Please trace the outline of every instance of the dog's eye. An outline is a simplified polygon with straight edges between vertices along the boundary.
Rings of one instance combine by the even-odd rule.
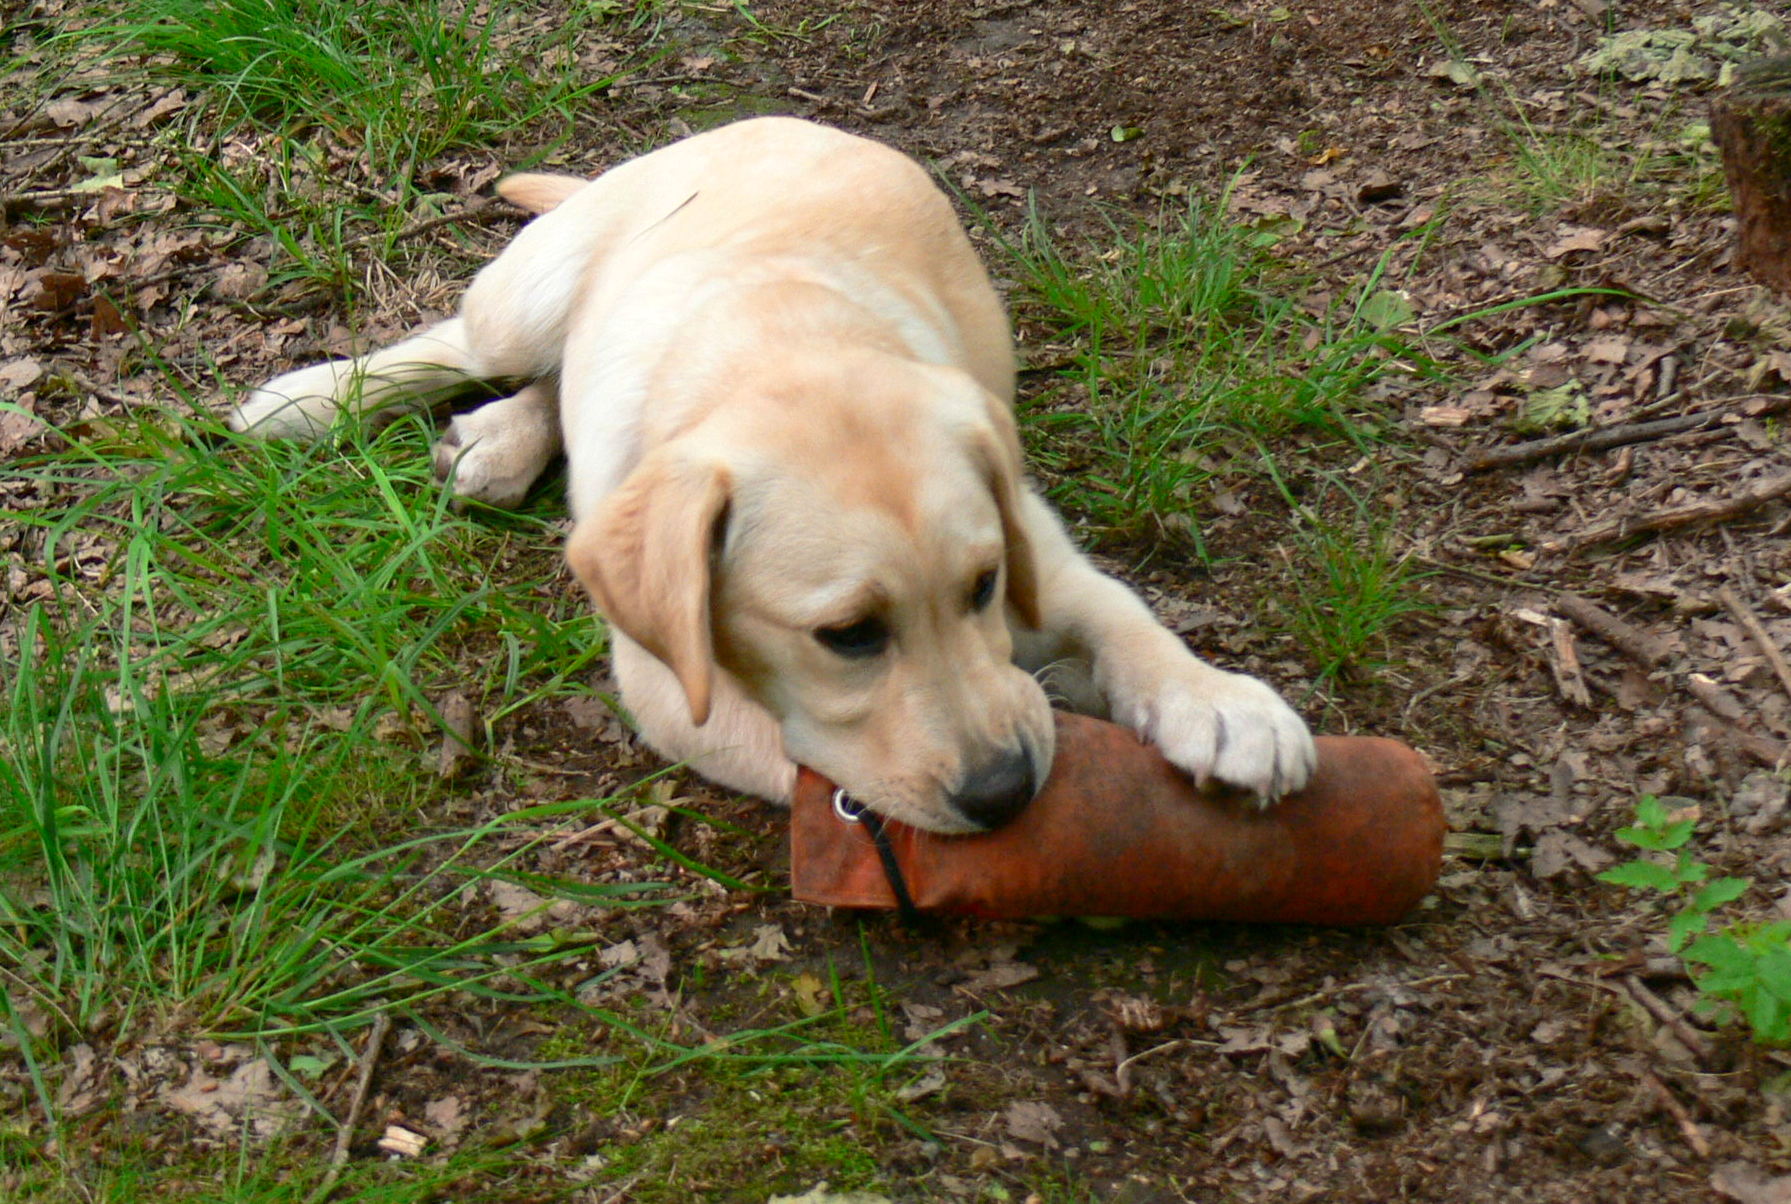
[[[882,619],[870,617],[845,626],[819,628],[814,633],[816,640],[836,654],[847,659],[865,659],[876,656],[886,649],[890,636],[889,629]]]
[[[991,569],[980,575],[974,584],[970,599],[972,610],[982,611],[993,600],[998,582],[998,570]]]

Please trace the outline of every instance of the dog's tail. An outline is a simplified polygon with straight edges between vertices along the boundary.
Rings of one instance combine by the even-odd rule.
[[[504,199],[535,214],[543,214],[552,210],[590,182],[582,178],[554,174],[524,173],[509,176],[498,183],[497,190]]]

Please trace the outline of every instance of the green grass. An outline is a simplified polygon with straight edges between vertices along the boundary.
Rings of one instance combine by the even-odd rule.
[[[275,1142],[252,1149],[247,1145],[223,1151],[194,1149],[174,1167],[164,1167],[157,1151],[128,1142],[102,1149],[78,1170],[45,1163],[21,1165],[8,1180],[4,1157],[0,1157],[0,1185],[9,1191],[7,1199],[46,1204],[136,1204],[159,1196],[186,1204],[308,1204],[326,1181],[328,1162],[293,1142]],[[351,1200],[358,1204],[429,1204],[434,1201],[477,1198],[470,1193],[516,1186],[523,1198],[540,1188],[526,1184],[529,1176],[510,1149],[478,1149],[445,1158],[396,1161],[357,1158],[347,1163],[330,1199]]]
[[[143,411],[66,435],[66,447],[11,466],[43,503],[0,515],[21,528],[40,596],[17,615],[18,667],[0,697],[0,1059],[16,1070],[25,1114],[0,1131],[0,1184],[40,1199],[132,1199],[154,1190],[194,1199],[299,1201],[324,1181],[301,1126],[285,1158],[279,1144],[199,1182],[188,1159],[164,1174],[123,1141],[81,1161],[40,1157],[42,1136],[63,1132],[64,1049],[77,1042],[123,1051],[209,1035],[253,1044],[303,1100],[318,1055],[353,1064],[356,1029],[385,1012],[471,1063],[586,1075],[604,1109],[627,1108],[648,1083],[693,1083],[713,1104],[670,1139],[616,1152],[612,1168],[650,1188],[661,1164],[723,1176],[760,1102],[781,1101],[794,1128],[785,1187],[811,1171],[838,1183],[878,1183],[881,1171],[853,1126],[913,1127],[893,1093],[960,1021],[917,1043],[897,1039],[872,975],[804,984],[809,1007],[755,975],[766,1003],[699,1043],[667,1029],[664,1009],[581,1005],[577,992],[603,980],[590,955],[615,936],[571,924],[524,936],[491,911],[482,888],[499,880],[612,913],[677,898],[658,884],[565,880],[536,864],[540,844],[611,809],[605,798],[521,807],[479,824],[437,822],[442,795],[425,768],[440,737],[435,701],[447,688],[469,693],[492,720],[580,692],[603,647],[600,627],[558,571],[555,499],[519,514],[456,514],[429,475],[428,426],[405,419],[373,437],[346,426],[338,439],[310,448],[232,439],[206,424]],[[473,1146],[443,1166],[355,1163],[338,1196],[416,1201],[509,1175]],[[500,1062],[453,1039],[439,1013],[476,1004],[555,1016],[560,1034],[527,1063]],[[726,879],[661,842],[655,848],[666,867]],[[660,1198],[678,1199],[669,1168]],[[490,753],[490,728],[473,741]]]
[[[504,0],[488,5],[407,4],[397,0],[128,0],[103,21],[77,35],[85,42],[102,46],[111,60],[141,62],[148,78],[205,92],[228,130],[244,123],[334,143],[342,157],[361,155],[381,173],[403,173],[451,148],[488,143],[544,118],[567,119],[571,104],[610,81],[579,79],[575,49],[579,35],[605,14],[579,6],[551,21],[541,11]]]
[[[1564,128],[1540,128],[1509,101],[1516,117],[1497,121],[1509,145],[1509,160],[1493,171],[1484,188],[1488,198],[1540,215],[1568,212],[1589,218],[1601,212],[1620,213],[1662,201],[1694,209],[1719,211],[1728,205],[1720,160],[1705,124],[1661,115],[1639,132],[1614,121],[1577,123]]]
[[[1277,612],[1321,679],[1342,679],[1386,664],[1389,633],[1401,618],[1426,609],[1418,580],[1392,526],[1339,489],[1321,489],[1326,504],[1298,501],[1288,482],[1330,478],[1338,457],[1364,458],[1397,437],[1392,418],[1372,397],[1378,384],[1445,373],[1402,329],[1411,322],[1411,304],[1384,279],[1390,253],[1340,301],[1317,307],[1305,302],[1306,282],[1274,256],[1276,234],[1231,221],[1223,193],[1144,225],[1113,229],[1110,237],[1066,249],[1034,211],[1022,239],[1008,247],[1024,290],[1018,308],[1024,324],[1045,334],[1054,361],[1044,387],[1023,404],[1022,424],[1051,496],[1097,541],[1222,561],[1232,552],[1211,546],[1204,532],[1214,485],[1246,482],[1287,507],[1252,524],[1285,554],[1269,556],[1257,577],[1272,584],[1264,608]]]
[[[900,1091],[938,1063],[935,1043],[979,1022],[981,1012],[946,1025],[913,1042],[895,1036],[891,995],[870,973],[867,949],[864,976],[851,980],[829,966],[825,978],[812,973],[765,973],[728,984],[727,1008],[741,1027],[719,1042],[682,1049],[657,1037],[634,1045],[631,1053],[615,1065],[575,1072],[561,1088],[592,1114],[619,1119],[660,1114],[668,1095],[678,1101],[675,1125],[655,1126],[647,1136],[606,1145],[592,1155],[600,1183],[628,1184],[628,1198],[647,1204],[678,1204],[698,1193],[749,1188],[756,1192],[798,1194],[824,1180],[835,1190],[886,1190],[895,1185],[874,1152],[891,1136],[937,1140],[922,1120],[925,1105],[903,1102]],[[570,1032],[551,1041],[545,1053],[585,1049],[585,1043]],[[637,1032],[650,1032],[654,1009],[642,1006]],[[705,989],[692,980],[686,990]]]
[[[440,738],[434,699],[451,686],[471,695],[493,721],[539,700],[577,693],[603,647],[599,629],[574,594],[558,586],[549,523],[527,515],[494,520],[495,529],[453,513],[429,476],[424,427],[402,422],[377,439],[306,449],[244,441],[206,447],[196,430],[143,414],[55,454],[9,466],[46,504],[0,515],[25,533],[45,594],[17,615],[17,668],[0,699],[0,966],[6,967],[9,1023],[46,1114],[55,1119],[47,1061],[61,1042],[207,1030],[249,1036],[343,1030],[383,1008],[416,1006],[447,989],[517,999],[558,997],[532,976],[589,944],[589,936],[518,939],[479,915],[469,889],[500,877],[549,895],[610,907],[654,901],[654,889],[559,882],[531,872],[533,844],[565,814],[602,808],[603,799],[524,809],[472,827],[416,826],[430,791],[424,761]],[[489,576],[494,561],[543,574],[499,583]]]
[[[1022,239],[1008,245],[1023,291],[1017,306],[1022,320],[1068,348],[1043,390],[1026,401],[1021,418],[1053,499],[1084,519],[1096,539],[1181,542],[1204,554],[1200,527],[1203,487],[1237,452],[1292,438],[1360,446],[1375,442],[1385,421],[1364,399],[1364,390],[1390,372],[1425,371],[1424,362],[1390,334],[1378,273],[1347,301],[1314,313],[1302,303],[1302,282],[1271,255],[1276,236],[1228,220],[1222,196],[1194,200],[1154,225],[1114,226],[1109,237],[1065,248],[1035,211]]]
[[[202,224],[237,240],[260,239],[271,247],[268,287],[288,302],[306,290],[281,288],[300,281],[349,302],[368,285],[369,265],[403,258],[403,233],[466,207],[467,201],[423,178],[445,155],[504,156],[506,166],[524,166],[570,136],[574,113],[618,76],[590,74],[579,58],[583,37],[612,22],[637,29],[657,13],[658,5],[585,4],[562,10],[511,0],[484,5],[407,4],[394,0],[128,0],[92,24],[63,35],[66,54],[103,60],[120,77],[147,87],[180,87],[199,98],[159,138],[157,185],[172,189]],[[503,155],[518,138],[528,138],[527,149]]]
[[[1575,114],[1560,121],[1537,115],[1532,101],[1518,95],[1500,78],[1483,74],[1469,64],[1470,56],[1439,13],[1427,2],[1418,6],[1446,55],[1470,73],[1484,121],[1503,136],[1509,153],[1470,194],[1485,204],[1519,208],[1538,215],[1568,214],[1584,220],[1601,220],[1660,204],[1707,210],[1724,210],[1728,203],[1720,160],[1705,122],[1689,117],[1681,102],[1640,101],[1646,121],[1624,120],[1577,96]],[[1636,100],[1606,76],[1595,86],[1612,109]],[[1729,46],[1718,57],[1734,58],[1740,47]]]
[[[1418,568],[1408,551],[1399,547],[1397,514],[1378,513],[1366,501],[1340,486],[1330,490],[1347,500],[1338,506],[1296,505],[1302,520],[1293,526],[1291,543],[1299,552],[1296,586],[1275,603],[1286,623],[1315,664],[1320,682],[1347,680],[1391,664],[1391,635],[1401,619],[1434,610],[1423,589],[1431,573]]]

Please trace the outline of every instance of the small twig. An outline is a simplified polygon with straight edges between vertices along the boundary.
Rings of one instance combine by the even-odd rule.
[[[1517,444],[1492,448],[1474,457],[1465,467],[1470,474],[1494,468],[1516,466],[1559,455],[1602,451],[1700,429],[1716,422],[1726,411],[1706,410],[1676,417],[1583,430]]]
[[[89,133],[67,135],[21,137],[3,139],[8,150],[15,151],[31,148],[56,148],[74,146],[92,145],[103,142],[109,145],[134,146],[150,145],[145,139],[126,139],[114,137],[98,137]]]
[[[1346,984],[1333,988],[1304,994],[1294,997],[1251,1002],[1229,1010],[1234,1015],[1246,1015],[1267,1010],[1277,1011],[1325,1002],[1338,996],[1390,986],[1408,989],[1421,988],[1469,977],[1463,973],[1442,973],[1413,980],[1389,983],[1373,982],[1361,982]]]
[[[69,375],[78,388],[102,400],[128,409],[145,403],[144,399],[125,394],[98,383],[79,371],[70,371]]]
[[[1562,592],[1559,586],[1499,574],[1422,555],[1414,555],[1413,559],[1424,565],[1449,573],[1512,589],[1527,590],[1551,594]]]
[[[17,984],[21,991],[35,1002],[55,1012],[69,1031],[79,1031],[80,1027],[76,1020],[56,1002],[54,998],[33,983],[4,966],[0,964],[0,975],[4,975]]]
[[[1652,669],[1667,659],[1668,651],[1662,642],[1579,595],[1563,592],[1554,599],[1554,607],[1585,629],[1645,668]]]
[[[391,234],[378,231],[371,232],[346,241],[343,245],[344,249],[359,247],[389,238],[393,242],[402,241],[445,225],[471,221],[487,216],[501,208],[495,202],[488,199],[479,202],[465,209],[417,220]],[[507,206],[502,211],[509,212]]]
[[[1574,642],[1572,625],[1566,620],[1551,617],[1548,622],[1552,654],[1550,663],[1558,688],[1568,701],[1583,708],[1591,708],[1591,698]]]
[[[1789,696],[1791,696],[1791,668],[1775,641],[1751,608],[1726,585],[1715,591],[1718,600],[1736,621],[1742,625],[1760,648]]]
[[[1689,1025],[1682,1016],[1646,986],[1636,974],[1626,975],[1622,984],[1575,976],[1541,965],[1535,971],[1536,975],[1575,985],[1604,991],[1637,1004],[1671,1029],[1682,1044],[1698,1058],[1707,1062],[1712,1053],[1709,1043],[1703,1035]]]
[[[361,1055],[359,1075],[355,1091],[343,1120],[339,1126],[328,1173],[308,1198],[306,1204],[321,1204],[333,1191],[349,1158],[349,1147],[368,1095],[376,1066],[391,1023],[388,1015],[382,1012],[375,1015],[367,1041]]]
[[[1695,503],[1661,510],[1649,515],[1620,518],[1601,523],[1569,539],[1544,545],[1546,550],[1573,552],[1596,544],[1640,534],[1672,530],[1707,522],[1718,522],[1742,516],[1772,501],[1791,493],[1791,472],[1759,482],[1724,501]]]
[[[643,1170],[628,1178],[612,1193],[603,1200],[600,1204],[620,1204],[648,1172]]]
[[[1791,764],[1791,746],[1777,740],[1757,734],[1712,712],[1710,718],[1733,743],[1744,753],[1766,768],[1780,770]],[[1703,703],[1699,687],[1688,680],[1686,684],[1688,690]]]
[[[504,764],[517,766],[536,773],[569,778],[584,777],[593,777],[602,771],[588,768],[568,768],[526,758],[512,754],[504,754],[501,758]]]
[[[1707,1159],[1711,1156],[1711,1147],[1686,1107],[1652,1071],[1642,1070],[1641,1081],[1651,1089],[1676,1122],[1687,1143],[1700,1158]]]
[[[873,109],[866,106],[837,100],[799,87],[791,86],[786,89],[787,94],[793,98],[804,100],[825,110],[851,114],[871,120],[887,120],[892,112],[892,108]]]
[[[1758,734],[1748,728],[1748,711],[1735,697],[1717,684],[1715,680],[1701,673],[1689,673],[1682,680],[1682,686],[1717,722],[1725,734],[1746,754],[1768,768],[1779,769],[1791,758],[1791,749],[1778,740]]]
[[[30,190],[8,194],[0,194],[0,214],[16,208],[55,208],[82,202],[97,202],[104,195],[100,191],[69,188],[53,188]]]
[[[1746,719],[1746,711],[1735,697],[1723,689],[1709,676],[1699,673],[1689,673],[1684,680],[1685,688],[1709,711],[1718,718],[1729,723],[1739,723]]]
[[[1184,1047],[1190,1043],[1187,1039],[1175,1039],[1160,1044],[1132,1055],[1119,1062],[1115,1069],[1114,1081],[1119,1087],[1123,1097],[1128,1097],[1132,1094],[1131,1071],[1132,1066],[1140,1061],[1164,1052]]]
[[[1713,1054],[1708,1040],[1690,1025],[1680,1013],[1646,986],[1638,976],[1631,974],[1624,977],[1623,984],[1630,997],[1659,1021],[1669,1027],[1677,1038],[1702,1062],[1708,1062]]]

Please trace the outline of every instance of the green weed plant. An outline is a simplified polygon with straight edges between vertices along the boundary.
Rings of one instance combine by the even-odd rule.
[[[1653,894],[1668,908],[1667,944],[1684,962],[1701,968],[1691,974],[1708,1013],[1739,1013],[1759,1043],[1776,1047],[1791,1044],[1791,921],[1735,922],[1715,932],[1709,931],[1719,909],[1743,896],[1751,880],[1729,876],[1712,877],[1710,867],[1698,860],[1690,847],[1696,820],[1675,817],[1657,797],[1645,796],[1636,807],[1636,823],[1617,831],[1617,838],[1653,856],[1641,856],[1597,875],[1603,882]]]

